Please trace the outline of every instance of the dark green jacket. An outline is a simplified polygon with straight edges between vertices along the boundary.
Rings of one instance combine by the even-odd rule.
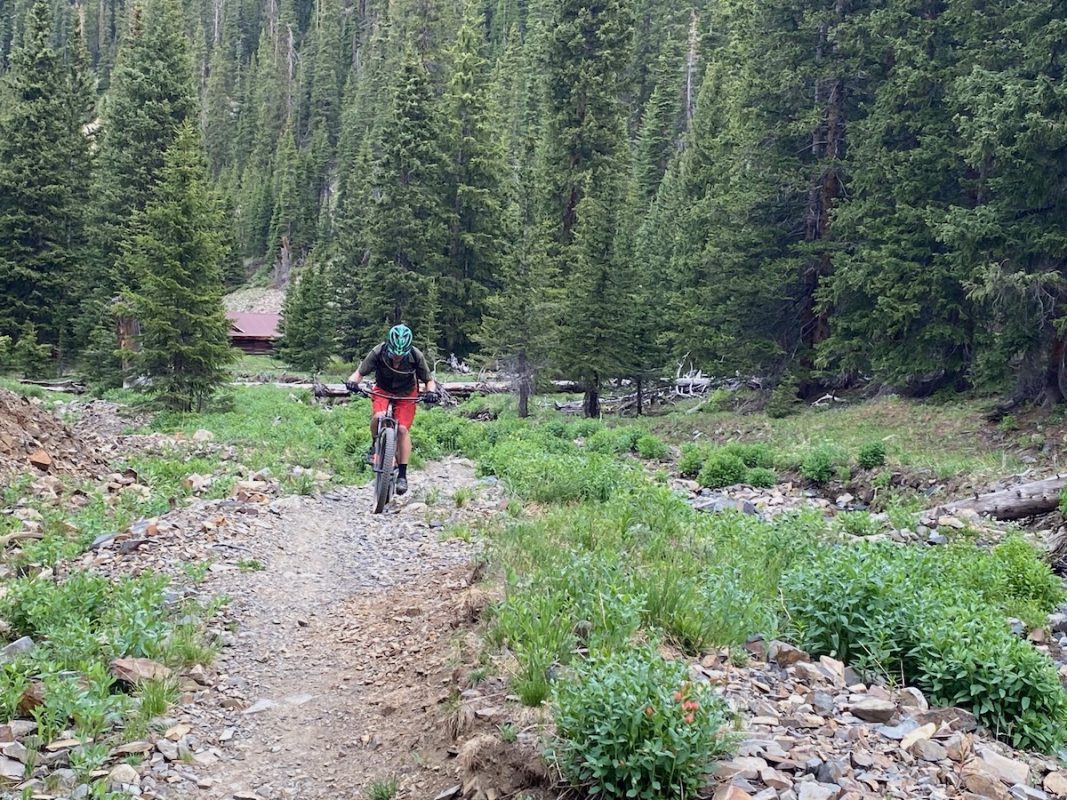
[[[408,355],[402,358],[397,365],[393,365],[393,359],[388,355],[386,344],[382,343],[373,348],[364,359],[357,370],[364,376],[374,375],[377,387],[383,392],[397,395],[409,393],[417,387],[416,379],[427,384],[432,378],[426,359],[421,351],[413,347]]]

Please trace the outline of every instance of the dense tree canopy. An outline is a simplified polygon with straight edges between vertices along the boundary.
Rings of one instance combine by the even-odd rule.
[[[328,330],[288,337],[287,358],[305,364],[357,353],[393,320],[407,321],[426,350],[508,364],[529,387],[539,373],[582,379],[591,395],[607,380],[656,378],[686,359],[709,372],[753,373],[807,391],[864,379],[919,393],[979,387],[1060,403],[1067,393],[1064,302],[1067,298],[1067,90],[1062,42],[1067,38],[1067,2],[1047,0],[992,4],[966,0],[692,0],[684,4],[635,0],[120,0],[17,0],[0,8],[0,217],[0,291],[4,296],[0,334],[17,339],[26,321],[55,353],[87,346],[91,325],[72,328],[64,304],[70,297],[94,297],[93,323],[121,291],[139,288],[122,250],[162,175],[164,157],[184,123],[198,121],[210,192],[225,212],[225,279],[307,285],[286,311]]]

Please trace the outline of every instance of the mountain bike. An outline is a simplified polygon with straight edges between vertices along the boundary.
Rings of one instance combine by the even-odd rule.
[[[415,397],[389,395],[375,388],[367,389],[360,386],[360,392],[370,397],[375,396],[389,400],[385,412],[379,419],[377,435],[372,452],[372,469],[375,474],[374,493],[374,514],[382,513],[394,495],[396,479],[399,473],[396,461],[396,454],[399,434],[397,421],[394,416],[394,402],[400,400],[413,400],[420,402],[425,400],[425,396],[421,394]]]

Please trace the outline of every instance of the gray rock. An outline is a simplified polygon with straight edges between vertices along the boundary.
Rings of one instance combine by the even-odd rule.
[[[808,782],[796,784],[797,796],[797,800],[833,800],[838,797],[842,789],[838,786],[819,783]]]
[[[711,494],[692,500],[691,505],[695,510],[707,513],[717,513],[730,510],[737,511],[750,515],[758,514],[756,507],[749,500],[740,500],[718,494]]]
[[[0,663],[6,662],[14,660],[19,656],[31,652],[36,645],[30,636],[24,636],[9,644],[0,651]]]
[[[117,537],[118,533],[110,533],[106,534],[103,534],[95,538],[90,545],[90,550],[96,550],[106,546],[112,542]]]
[[[1021,784],[1015,784],[1010,791],[1011,797],[1017,800],[1049,800],[1049,796],[1046,792],[1039,789]]]
[[[946,748],[936,741],[931,739],[923,739],[912,745],[911,750],[912,754],[924,761],[934,763],[946,759],[948,756]]]
[[[920,724],[914,719],[908,717],[895,726],[879,725],[875,729],[878,733],[886,738],[898,741],[902,740],[907,735],[920,727]]]
[[[867,722],[882,723],[888,722],[896,712],[896,704],[890,701],[873,698],[867,698],[852,705],[849,709],[854,716]]]
[[[928,536],[926,541],[932,545],[947,545],[949,541],[947,537],[933,530]]]

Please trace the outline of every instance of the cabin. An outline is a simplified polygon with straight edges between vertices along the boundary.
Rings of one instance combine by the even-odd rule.
[[[229,338],[232,345],[246,353],[253,354],[271,354],[279,337],[280,313],[260,313],[227,311],[227,316],[230,322]]]

